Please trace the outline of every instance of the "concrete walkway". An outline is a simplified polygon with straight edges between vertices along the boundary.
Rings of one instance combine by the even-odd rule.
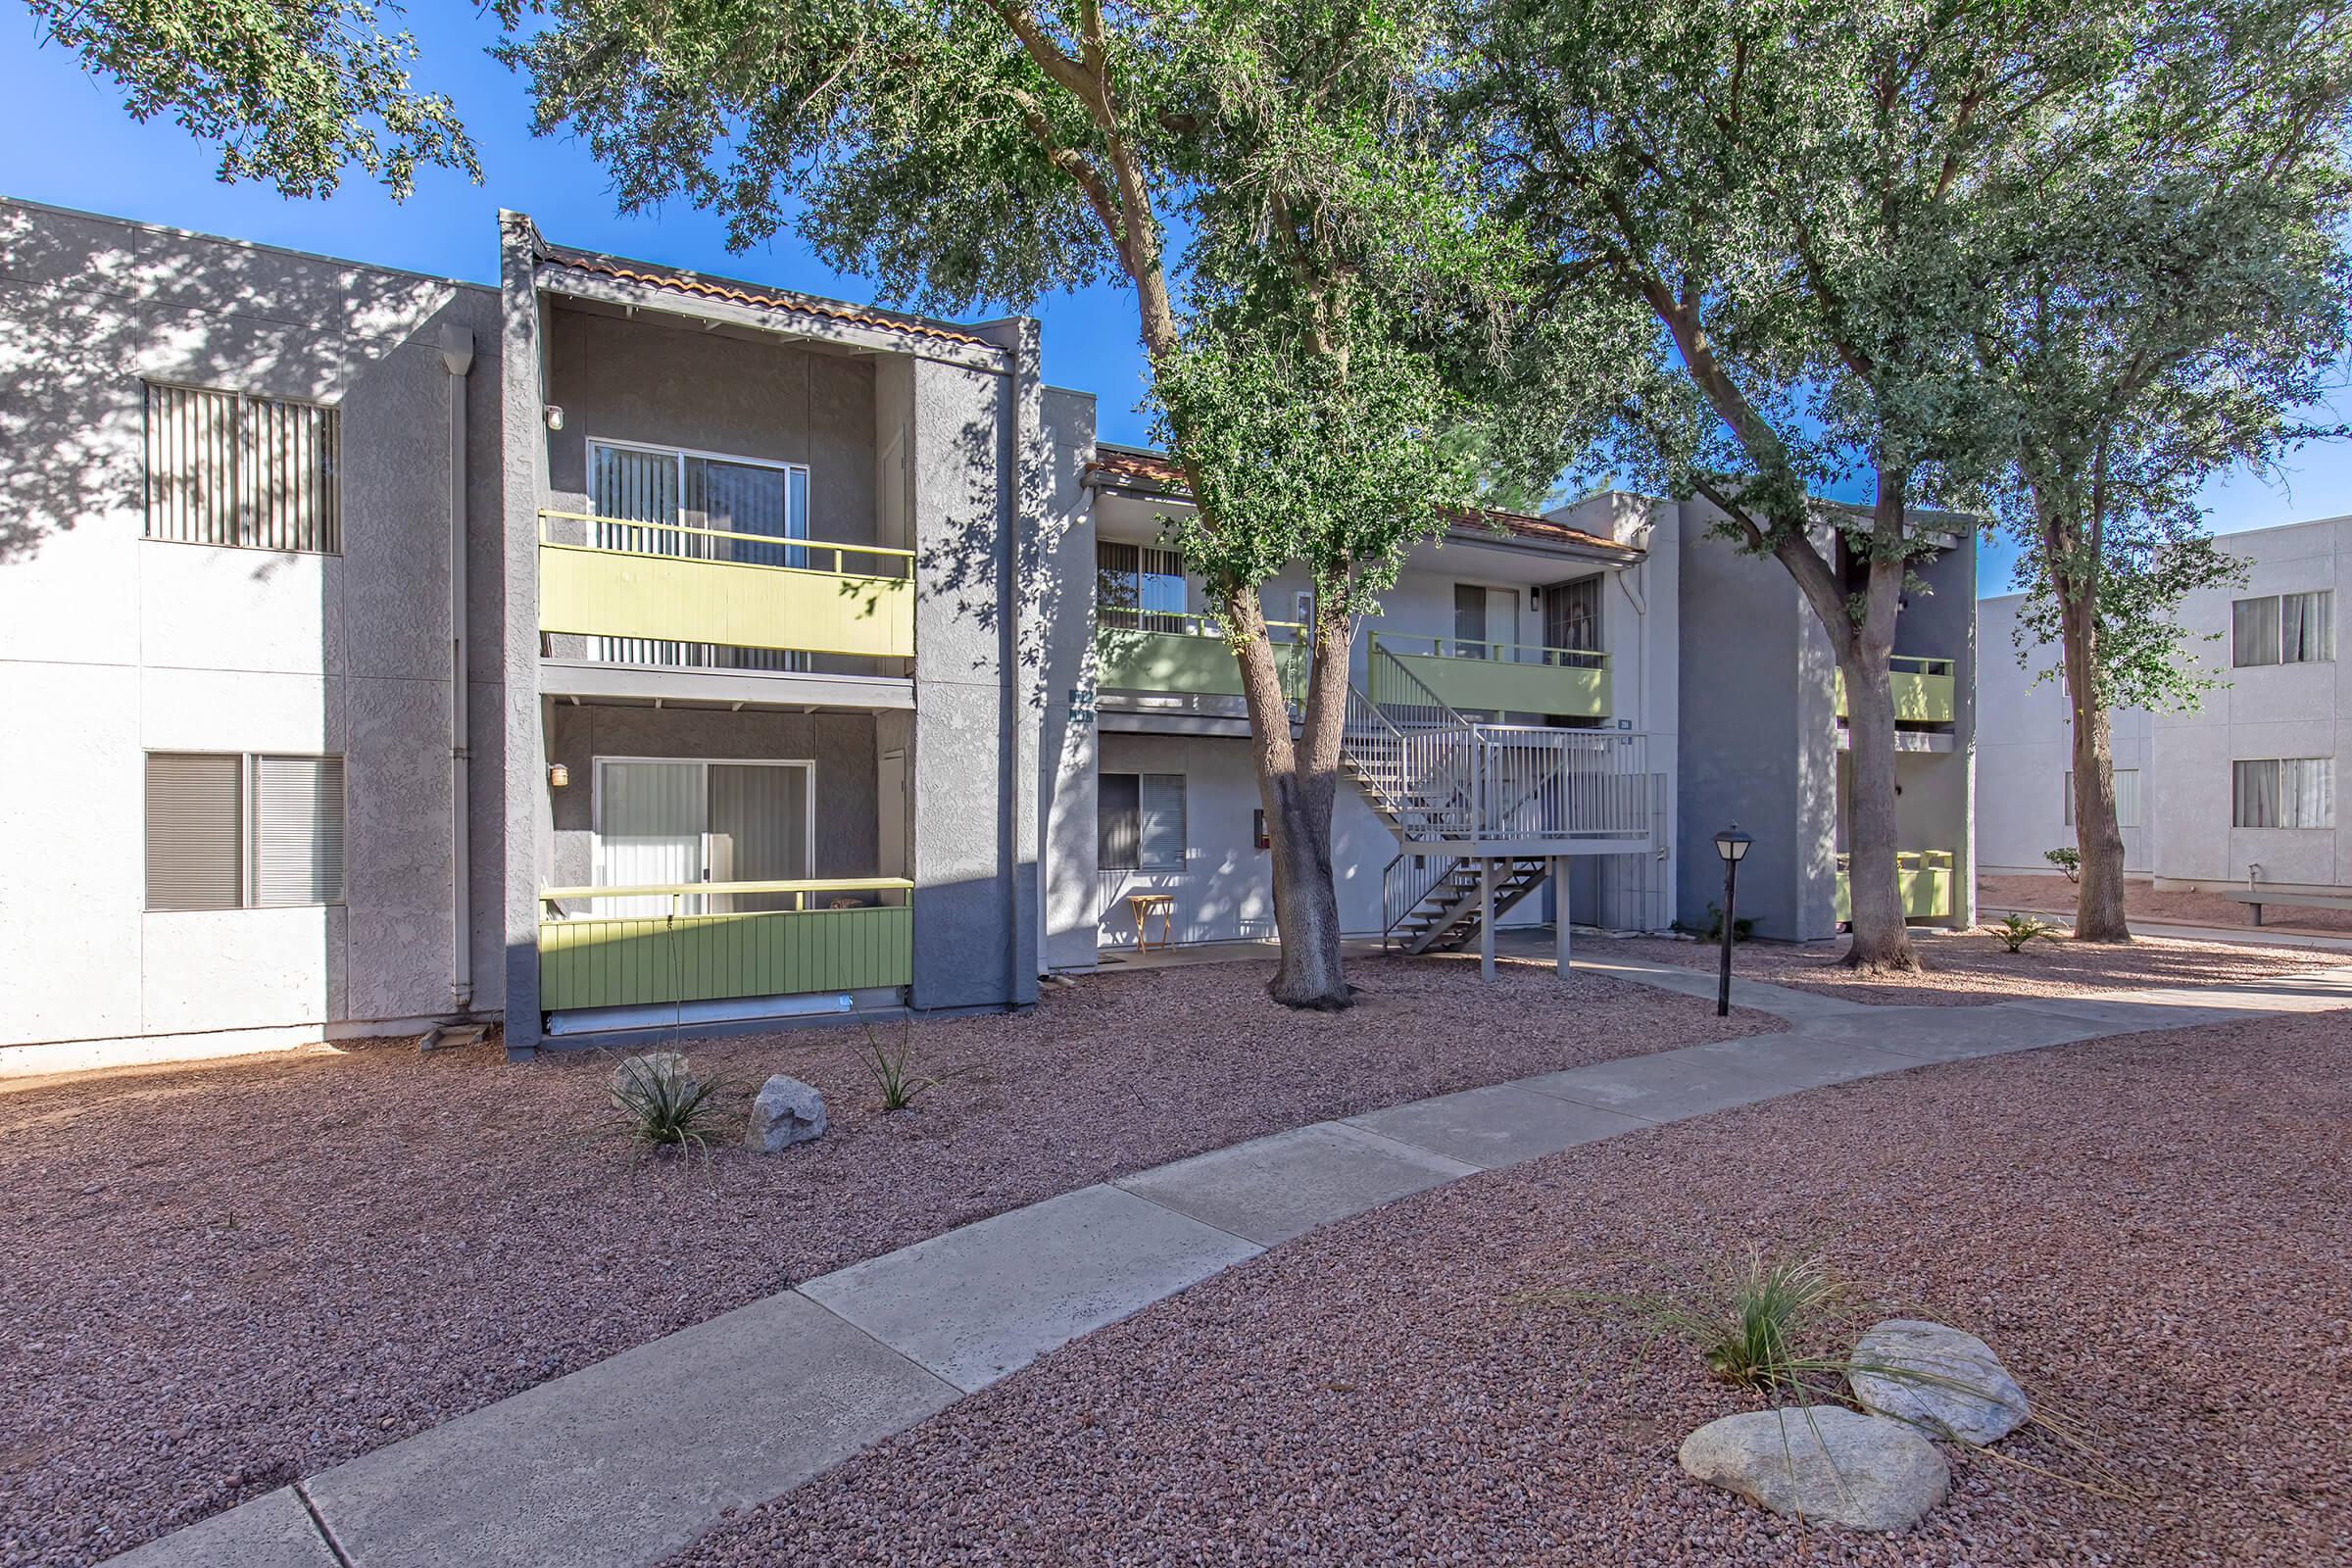
[[[1975,1006],[1881,1007],[1735,980],[1733,1002],[1789,1019],[1789,1032],[1690,1047],[1474,1089],[1255,1140],[1010,1211],[852,1266],[608,1359],[246,1503],[113,1560],[122,1568],[639,1568],[676,1553],[735,1510],[775,1496],[1088,1332],[1130,1315],[1311,1228],[1445,1183],[1629,1131],[1912,1066],[2261,1014],[2352,1006],[2352,966],[2259,987],[2144,992]],[[1649,961],[1599,956],[1576,967],[1711,999],[1713,974]]]

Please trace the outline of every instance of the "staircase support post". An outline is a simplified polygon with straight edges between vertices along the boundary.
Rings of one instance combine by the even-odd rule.
[[[1570,889],[1568,873],[1572,862],[1570,857],[1556,856],[1550,858],[1550,874],[1553,881],[1555,916],[1555,967],[1560,976],[1567,977],[1571,972],[1572,945]]]
[[[1490,984],[1495,979],[1494,921],[1495,861],[1492,856],[1482,857],[1480,870],[1480,949],[1482,980]]]

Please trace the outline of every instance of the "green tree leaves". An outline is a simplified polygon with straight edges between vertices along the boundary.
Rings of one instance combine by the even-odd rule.
[[[290,198],[329,195],[353,165],[405,198],[420,166],[447,167],[480,179],[475,154],[447,96],[416,90],[406,67],[417,54],[408,32],[384,33],[381,20],[401,10],[386,0],[26,0],[47,37],[78,54],[87,70],[114,79],[126,91],[125,110],[139,122],[166,114],[197,138],[221,144],[220,179],[266,179]]]

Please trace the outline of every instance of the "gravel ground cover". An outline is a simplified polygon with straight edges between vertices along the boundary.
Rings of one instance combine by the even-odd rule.
[[[2148,878],[2127,878],[2126,908],[2128,919],[2225,927],[2250,926],[2250,909],[2244,905],[2214,892],[2158,892]],[[2059,876],[1982,876],[1979,882],[1981,906],[1996,908],[2016,908],[2053,912],[2072,920],[2076,899],[2076,887]],[[2264,930],[2316,935],[2352,935],[2352,911],[2303,908],[2282,905],[2266,909]]]
[[[849,1030],[783,1033],[688,1047],[697,1073],[724,1078],[732,1115],[771,1072],[791,1072],[824,1091],[833,1129],[821,1141],[767,1158],[723,1145],[706,1160],[646,1159],[586,1132],[602,1120],[610,1058],[553,1058],[511,1068],[483,1050],[419,1057],[410,1044],[72,1080],[0,1096],[0,1563],[88,1564],[264,1491],[809,1277],[1002,1210],[1256,1135],[1458,1088],[1783,1025],[1759,1012],[1718,1021],[1707,1004],[1621,982],[1512,963],[1488,991],[1470,961],[1355,962],[1362,1004],[1345,1015],[1293,1014],[1264,999],[1265,963],[1119,974],[1049,994],[1032,1014],[945,1020],[913,1031],[916,1070],[975,1065],[898,1115],[884,1115]]]
[[[1611,1140],[1448,1187],[1322,1230],[1078,1343],[708,1537],[672,1565],[1068,1563],[1830,1564],[1894,1568],[2342,1564],[2352,1555],[2352,1333],[2351,1035],[2340,1012],[2147,1035],[1912,1071]],[[1750,1245],[1826,1257],[1874,1298],[1981,1332],[2034,1396],[2082,1420],[2123,1500],[2072,1488],[2019,1465],[1953,1452],[1953,1495],[1913,1532],[1877,1539],[1797,1526],[1683,1476],[1679,1441],[1704,1421],[1756,1405],[1620,1309],[1526,1304],[1521,1293],[1556,1287],[1618,1296],[1672,1289],[1738,1259]],[[2082,1478],[2093,1469],[2031,1427],[2001,1445],[2010,1457]]]
[[[2109,946],[2037,939],[2014,956],[1986,933],[1914,934],[1922,971],[1909,975],[1862,976],[1842,967],[1847,938],[1807,944],[1755,941],[1735,948],[1734,975],[1860,1003],[1895,1005],[1977,1005],[2033,997],[2067,997],[2154,988],[2257,986],[2292,975],[2352,966],[2352,954],[2309,949],[2267,949],[2235,944],[2187,942],[2142,937],[2128,945]],[[1721,953],[1716,945],[1650,938],[1578,940],[1578,953],[1589,956],[1610,953],[1715,971]]]

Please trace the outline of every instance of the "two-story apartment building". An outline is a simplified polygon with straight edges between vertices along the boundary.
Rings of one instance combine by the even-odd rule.
[[[0,666],[21,750],[0,802],[1,1065],[8,1070],[232,1052],[500,1018],[511,1050],[844,1014],[1021,1005],[1049,969],[1085,970],[1135,943],[1267,937],[1273,915],[1236,668],[1160,520],[1187,501],[1164,460],[1096,441],[1092,397],[1041,383],[1036,322],[948,323],[575,251],[502,214],[496,288],[29,206],[0,202]],[[1780,568],[1709,540],[1693,509],[1608,493],[1542,517],[1467,515],[1421,548],[1357,639],[1336,856],[1347,929],[1407,950],[1479,944],[1509,922],[1655,929],[1705,916],[1719,816],[1757,833],[1740,905],[1767,935],[1825,935],[1837,923],[1839,741],[1834,678]],[[1921,918],[1966,917],[1970,620],[1915,612],[1924,640],[1908,728],[1906,843],[1958,868],[1919,872]],[[1269,619],[1298,622],[1304,578],[1266,586]]]
[[[2180,607],[2181,661],[2216,682],[2191,711],[2111,711],[2111,744],[2128,874],[2151,877],[2158,888],[2214,890],[2265,883],[2288,892],[2339,894],[2352,884],[2352,825],[2341,824],[2335,787],[2352,756],[2352,682],[2337,660],[2335,609],[2352,590],[2352,516],[2231,533],[2222,547],[2247,564],[2245,583],[2191,593]],[[2038,677],[2058,663],[2056,647],[2016,646],[2024,595],[1989,597],[1979,607],[1985,641],[1983,855],[1987,871],[2055,874],[2044,853],[2074,843],[2071,712],[2061,685]]]

